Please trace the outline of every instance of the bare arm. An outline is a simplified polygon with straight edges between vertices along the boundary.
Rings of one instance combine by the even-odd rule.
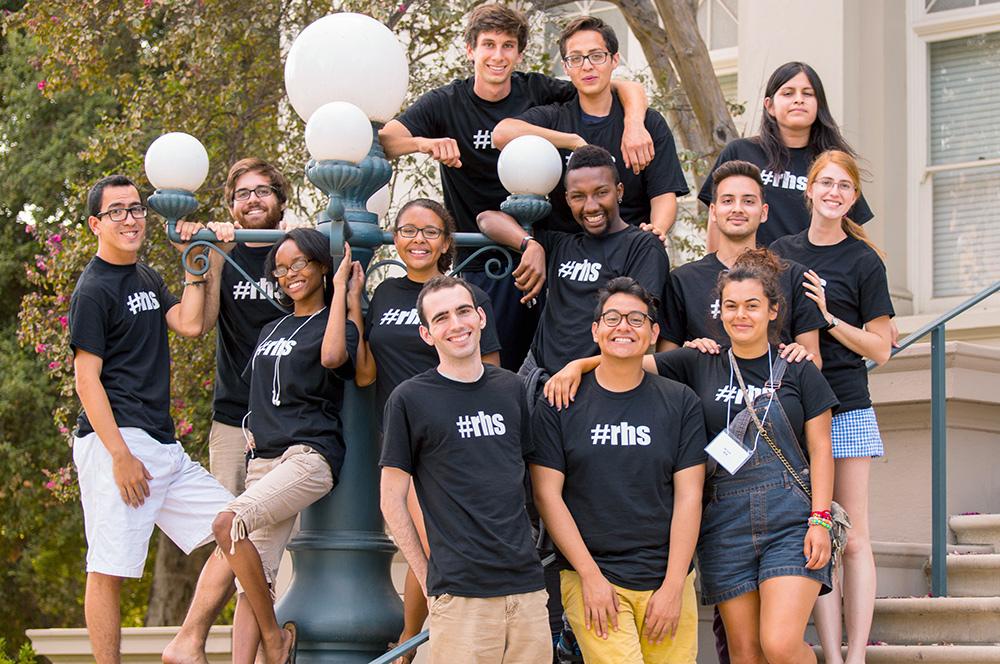
[[[204,327],[203,323],[206,281],[203,277],[198,277],[188,274],[187,284],[184,288],[180,303],[172,307],[166,312],[165,317],[169,329],[184,337],[196,337],[202,334]]]
[[[654,143],[652,138],[645,126],[645,117],[648,106],[648,98],[642,85],[635,82],[614,79],[612,83],[612,88],[618,96],[622,104],[625,114],[624,128],[621,149],[626,167],[632,169],[634,173],[638,174],[651,162],[655,155]]]
[[[526,304],[541,292],[546,276],[546,258],[544,249],[538,241],[531,240],[527,244],[517,267],[512,274],[518,289],[525,293],[521,300],[521,304]],[[523,241],[529,235],[512,216],[499,211],[483,211],[477,217],[477,223],[481,231],[493,240],[505,246],[519,250]]]
[[[893,341],[893,330],[891,318],[887,315],[877,317],[858,328],[838,319],[836,326],[828,330],[829,334],[848,349],[873,361],[880,366],[890,359]],[[812,270],[805,272],[806,280],[803,284],[806,290],[806,296],[813,300],[828,323],[832,323],[834,318],[827,308],[825,292],[818,274]]]
[[[321,363],[325,368],[334,369],[344,364],[349,358],[346,346],[346,331],[348,278],[352,271],[351,251],[349,244],[345,243],[343,257],[333,279],[333,292],[328,319],[321,347]]]
[[[818,368],[822,369],[822,360],[820,352],[819,339],[819,330],[812,330],[810,331],[801,333],[795,336],[795,342],[801,345],[812,357],[811,359]]]
[[[593,625],[598,636],[607,637],[609,623],[617,632],[618,626],[618,605],[617,594],[598,567],[587,549],[577,526],[562,497],[562,490],[565,479],[563,472],[531,463],[530,470],[535,503],[542,519],[555,544],[581,578],[583,589],[584,613],[587,630]]]
[[[206,333],[215,327],[219,316],[221,292],[221,277],[225,259],[216,252],[212,251],[209,258],[210,262],[209,272],[205,276],[206,280],[204,302],[204,308],[202,334]]]
[[[414,137],[407,127],[397,120],[392,120],[379,131],[379,138],[388,159],[394,159],[400,156],[419,152],[428,155],[447,166],[456,168],[461,167],[460,153],[457,142],[452,138],[436,138]]]
[[[114,479],[124,503],[137,508],[150,494],[148,482],[152,477],[141,461],[133,455],[122,437],[113,414],[107,394],[100,380],[104,360],[97,355],[78,349],[74,356],[75,388],[88,419],[96,434],[112,458]]]
[[[662,233],[663,238],[667,235],[675,222],[677,211],[677,198],[675,193],[667,193],[652,198],[650,201],[651,208],[650,213],[650,222],[653,227]]]
[[[490,364],[496,366],[500,366],[500,355],[499,351],[495,351],[488,353],[481,356],[482,362],[485,364]]]
[[[542,127],[514,118],[507,118],[498,123],[492,132],[492,139],[495,146],[499,149],[503,149],[509,142],[518,137],[526,135],[534,135],[544,138],[558,148],[572,151],[588,143],[577,134],[558,131]]]
[[[410,474],[400,469],[392,467],[383,467],[381,475],[380,502],[382,514],[398,546],[426,595],[427,591],[426,580],[428,561],[415,526],[407,508],[407,496],[411,479]]]
[[[360,387],[371,385],[377,379],[377,368],[368,343],[364,337],[365,333],[364,318],[362,312],[362,293],[364,286],[364,272],[358,262],[353,266],[348,295],[348,319],[355,323],[358,329],[358,342],[355,361],[355,383]]]
[[[831,431],[832,411],[828,410],[805,422],[804,429],[810,460],[810,476],[809,481],[812,494],[812,511],[825,511],[830,509],[833,497],[834,477],[834,462],[832,452]],[[828,531],[821,526],[811,526],[807,532],[803,551],[807,561],[806,566],[810,569],[820,569],[830,558],[831,545]]]

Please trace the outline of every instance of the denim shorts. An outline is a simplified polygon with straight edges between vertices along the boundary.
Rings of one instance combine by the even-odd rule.
[[[754,467],[749,464],[735,476],[728,476],[720,483],[710,483],[707,494],[709,499],[704,509],[697,550],[703,605],[713,605],[755,590],[766,579],[782,576],[802,576],[818,580],[823,586],[820,595],[829,592],[831,585],[830,563],[818,570],[806,569],[803,548],[812,503],[771,454],[771,462]]]

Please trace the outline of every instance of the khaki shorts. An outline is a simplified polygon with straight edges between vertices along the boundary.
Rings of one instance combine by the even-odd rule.
[[[585,625],[581,578],[575,571],[563,570],[560,574],[562,600],[566,615],[587,664],[695,664],[697,653],[697,635],[698,623],[697,602],[694,587],[694,571],[687,576],[682,593],[680,617],[674,638],[668,637],[658,644],[651,643],[642,634],[648,602],[654,591],[634,591],[612,584],[619,598],[618,631],[610,630],[607,639],[600,638],[592,627],[589,631]]]
[[[309,446],[300,444],[289,447],[280,458],[254,458],[249,460],[246,481],[246,491],[223,510],[235,513],[231,534],[232,542],[248,538],[255,546],[260,556],[266,578],[269,584],[274,584],[281,557],[292,534],[299,513],[313,503],[327,495],[333,487],[332,472],[325,458]],[[242,591],[237,580],[237,590]]]
[[[552,660],[552,639],[548,623],[547,592],[543,589],[534,592],[487,598],[464,597],[447,594],[436,596],[430,604],[430,663],[435,664],[549,664]]]
[[[213,420],[209,435],[209,469],[212,475],[228,490],[236,497],[244,492],[247,469],[246,451],[246,440],[240,427],[232,426]]]

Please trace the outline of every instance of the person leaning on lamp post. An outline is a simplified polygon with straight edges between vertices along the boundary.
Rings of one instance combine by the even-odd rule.
[[[384,415],[381,487],[381,507],[386,523],[429,600],[430,660],[433,664],[547,663],[553,658],[543,574],[525,504],[525,455],[532,451],[528,407],[522,379],[507,370],[482,363],[479,334],[486,323],[483,309],[477,308],[469,285],[455,277],[437,276],[426,282],[417,300],[421,338],[436,349],[440,364],[400,384],[389,397]],[[423,513],[431,556],[425,554],[407,506],[407,494],[412,478]]]
[[[88,548],[84,611],[94,658],[99,664],[115,664],[121,661],[120,594],[122,579],[141,577],[154,524],[186,553],[212,540],[212,519],[232,498],[231,493],[189,456],[177,440],[170,414],[170,363],[167,330],[192,338],[202,333],[205,279],[188,275],[180,301],[169,292],[160,274],[137,260],[147,226],[146,208],[136,186],[125,176],[113,175],[95,182],[88,195],[88,227],[98,238],[97,253],[84,270],[72,294],[69,315],[70,346],[73,352],[76,390],[83,407],[74,436],[73,455],[78,474]],[[232,575],[225,561],[211,556],[201,576],[227,586]],[[180,235],[185,242],[200,225],[191,223]]]
[[[646,108],[644,125],[654,141],[651,161],[642,170],[637,163],[631,169],[621,150],[627,116],[618,95],[612,88],[611,76],[619,61],[618,40],[613,29],[598,17],[584,16],[576,19],[566,26],[559,38],[560,53],[566,72],[578,93],[575,99],[532,108],[514,118],[503,119],[493,131],[493,140],[501,150],[513,139],[523,135],[536,135],[552,142],[567,160],[572,150],[588,144],[601,146],[612,155],[624,188],[620,210],[622,218],[632,226],[648,224],[665,238],[676,218],[677,198],[689,192],[677,154],[673,137],[662,114]],[[579,232],[565,199],[565,191],[560,184],[550,195],[553,207],[550,219],[539,225],[550,229]]]
[[[502,4],[490,2],[479,5],[469,13],[465,30],[466,54],[473,67],[473,75],[425,93],[404,112],[378,132],[388,159],[421,151],[439,162],[445,205],[455,219],[458,232],[477,232],[476,216],[484,210],[497,210],[508,194],[496,174],[500,150],[493,144],[492,133],[497,123],[539,105],[567,101],[577,94],[571,83],[540,74],[515,72],[527,45],[529,24],[523,13]],[[527,352],[540,314],[526,306],[513,282],[522,275],[518,269],[510,279],[494,280],[485,271],[486,255],[481,255],[463,269],[463,277],[486,292],[493,303],[501,345],[501,362],[504,367],[516,371]],[[629,167],[644,168],[652,158],[653,142],[643,123],[648,102],[641,84],[615,80],[612,84],[619,95],[626,115],[621,151]],[[458,252],[457,262],[463,262],[475,249]]]
[[[587,664],[694,664],[697,651],[697,609],[691,561],[698,536],[705,469],[705,435],[701,403],[689,387],[643,372],[643,357],[658,333],[654,298],[632,278],[620,277],[610,280],[600,292],[590,331],[600,350],[601,365],[583,378],[572,407],[558,409],[540,400],[531,421],[536,448],[528,457],[535,500],[546,527],[556,544],[563,606]]]

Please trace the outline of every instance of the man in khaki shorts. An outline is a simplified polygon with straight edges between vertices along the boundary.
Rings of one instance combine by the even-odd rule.
[[[398,385],[386,404],[382,458],[381,505],[387,523],[429,600],[432,664],[546,664],[553,659],[543,575],[524,502],[525,455],[532,451],[527,404],[522,380],[510,371],[482,363],[479,348],[480,332],[485,324],[484,310],[476,307],[470,286],[458,278],[441,276],[426,282],[417,301],[421,337],[438,351],[439,365]],[[423,512],[430,551],[429,560],[425,555],[405,502],[412,475]]]
[[[248,364],[260,331],[264,325],[283,314],[262,293],[277,294],[273,277],[264,273],[264,261],[272,245],[255,243],[237,243],[221,246],[229,252],[229,257],[249,275],[250,281],[217,252],[211,252],[211,268],[207,275],[203,332],[217,326],[217,345],[212,424],[209,438],[210,472],[237,497],[244,491],[246,472],[245,440],[240,427],[248,410],[250,375]],[[286,205],[289,186],[283,175],[269,163],[256,158],[238,160],[231,168],[225,184],[224,199],[236,227],[248,229],[274,229],[279,227]]]

